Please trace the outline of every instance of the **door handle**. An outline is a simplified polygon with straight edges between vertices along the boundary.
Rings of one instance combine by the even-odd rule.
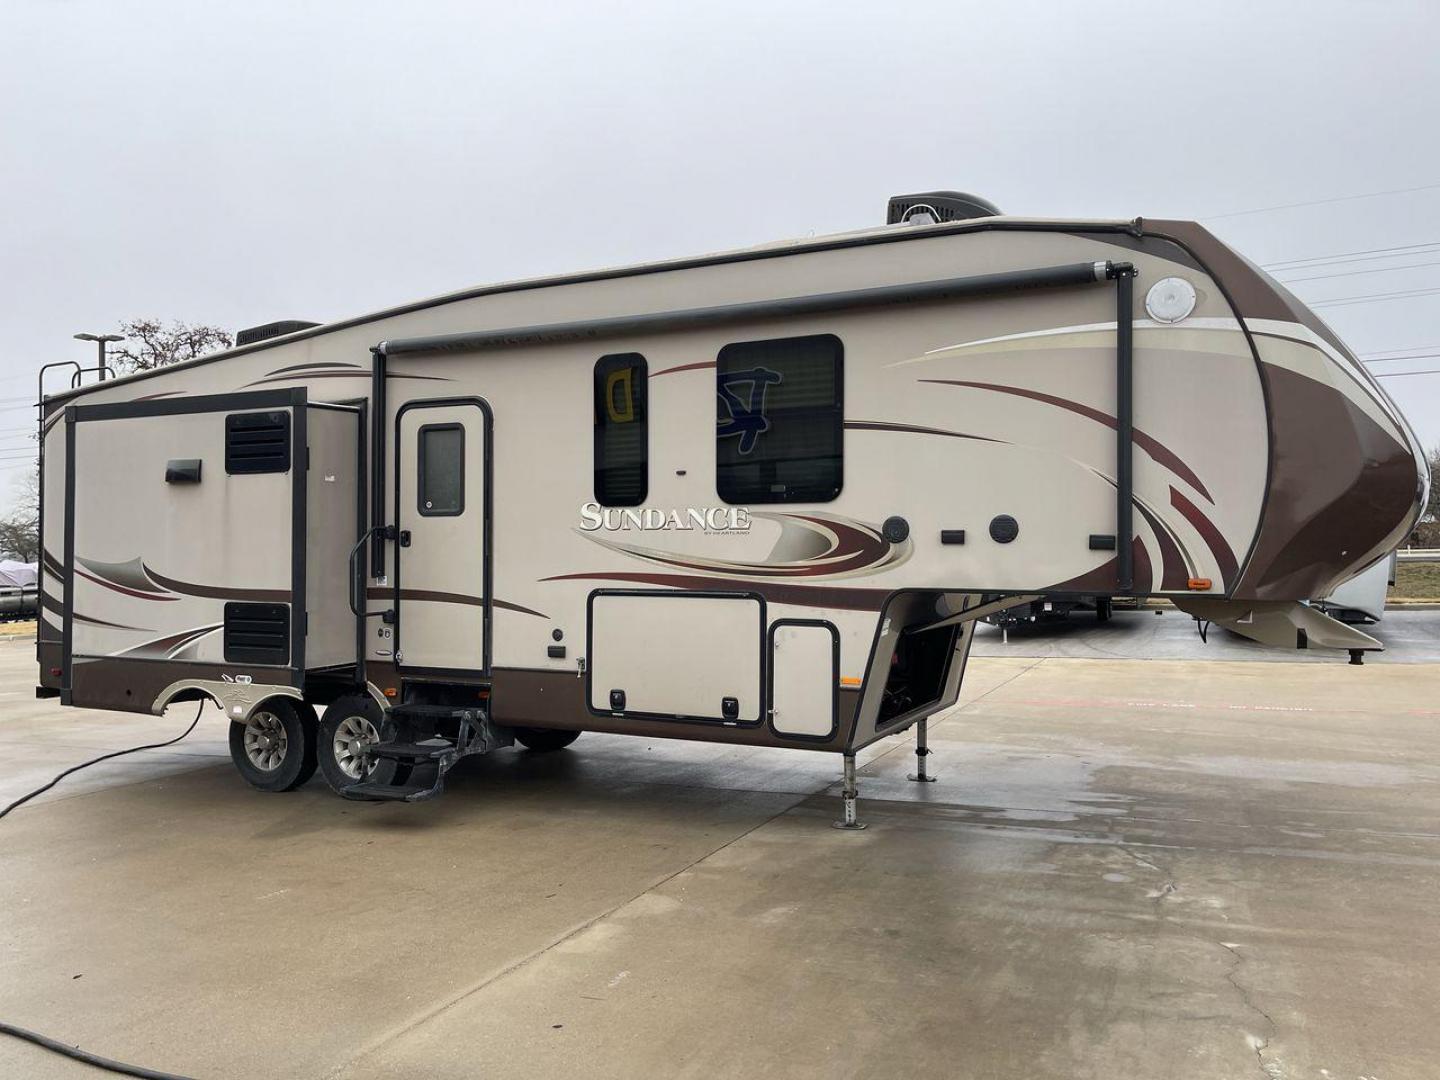
[[[411,546],[411,530],[399,530],[398,537],[399,546],[403,548]]]

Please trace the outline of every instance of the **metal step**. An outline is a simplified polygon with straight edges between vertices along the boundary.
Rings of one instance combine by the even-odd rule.
[[[463,706],[432,704],[404,703],[392,707],[389,714],[397,720],[437,721],[458,720],[467,718],[476,723],[485,716],[484,705]]]
[[[433,783],[393,785],[366,781],[354,784],[343,789],[342,794],[346,799],[361,800],[402,801],[409,803],[424,801],[439,795],[443,789],[443,781],[438,774]]]
[[[441,760],[457,751],[456,745],[448,739],[436,737],[413,742],[385,742],[373,744],[367,750],[369,755],[378,758],[415,763]]]

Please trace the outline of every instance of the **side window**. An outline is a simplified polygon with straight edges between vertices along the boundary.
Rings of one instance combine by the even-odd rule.
[[[461,423],[423,425],[418,432],[418,473],[417,490],[418,512],[423,516],[458,516],[464,513],[464,454],[465,431]]]
[[[596,362],[594,370],[594,489],[596,502],[604,506],[637,506],[644,502],[648,493],[648,461],[647,362],[639,353],[606,355]]]
[[[825,502],[837,497],[843,485],[843,346],[833,334],[730,344],[721,349],[717,363],[717,492],[727,503]]]

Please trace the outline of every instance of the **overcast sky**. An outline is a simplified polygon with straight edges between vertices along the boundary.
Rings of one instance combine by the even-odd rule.
[[[977,192],[1013,214],[1198,218],[1259,263],[1437,242],[1393,260],[1327,265],[1291,278],[1440,262],[1440,188],[1231,216],[1236,211],[1440,184],[1438,4],[1414,2],[1127,2],[697,3],[269,2],[0,0],[0,257],[0,386],[0,490],[19,475],[38,365],[52,359],[93,360],[93,346],[70,340],[74,331],[110,331],[122,318],[152,316],[241,327],[289,317],[324,321],[487,281],[675,256],[881,222],[889,194],[941,187]],[[1440,352],[1439,293],[1317,309],[1358,352]],[[1294,290],[1309,301],[1440,287],[1440,265],[1303,281]],[[1384,380],[1428,445],[1440,444],[1440,374]],[[1377,365],[1377,370],[1440,369],[1440,357]]]

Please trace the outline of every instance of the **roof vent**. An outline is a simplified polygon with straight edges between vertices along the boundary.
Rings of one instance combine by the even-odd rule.
[[[1001,211],[989,201],[974,195],[951,191],[932,192],[893,196],[889,199],[887,211],[887,224],[913,223],[928,224],[1001,215]]]
[[[235,345],[239,347],[294,333],[321,325],[315,322],[296,320],[282,320],[238,331],[235,337]]]

